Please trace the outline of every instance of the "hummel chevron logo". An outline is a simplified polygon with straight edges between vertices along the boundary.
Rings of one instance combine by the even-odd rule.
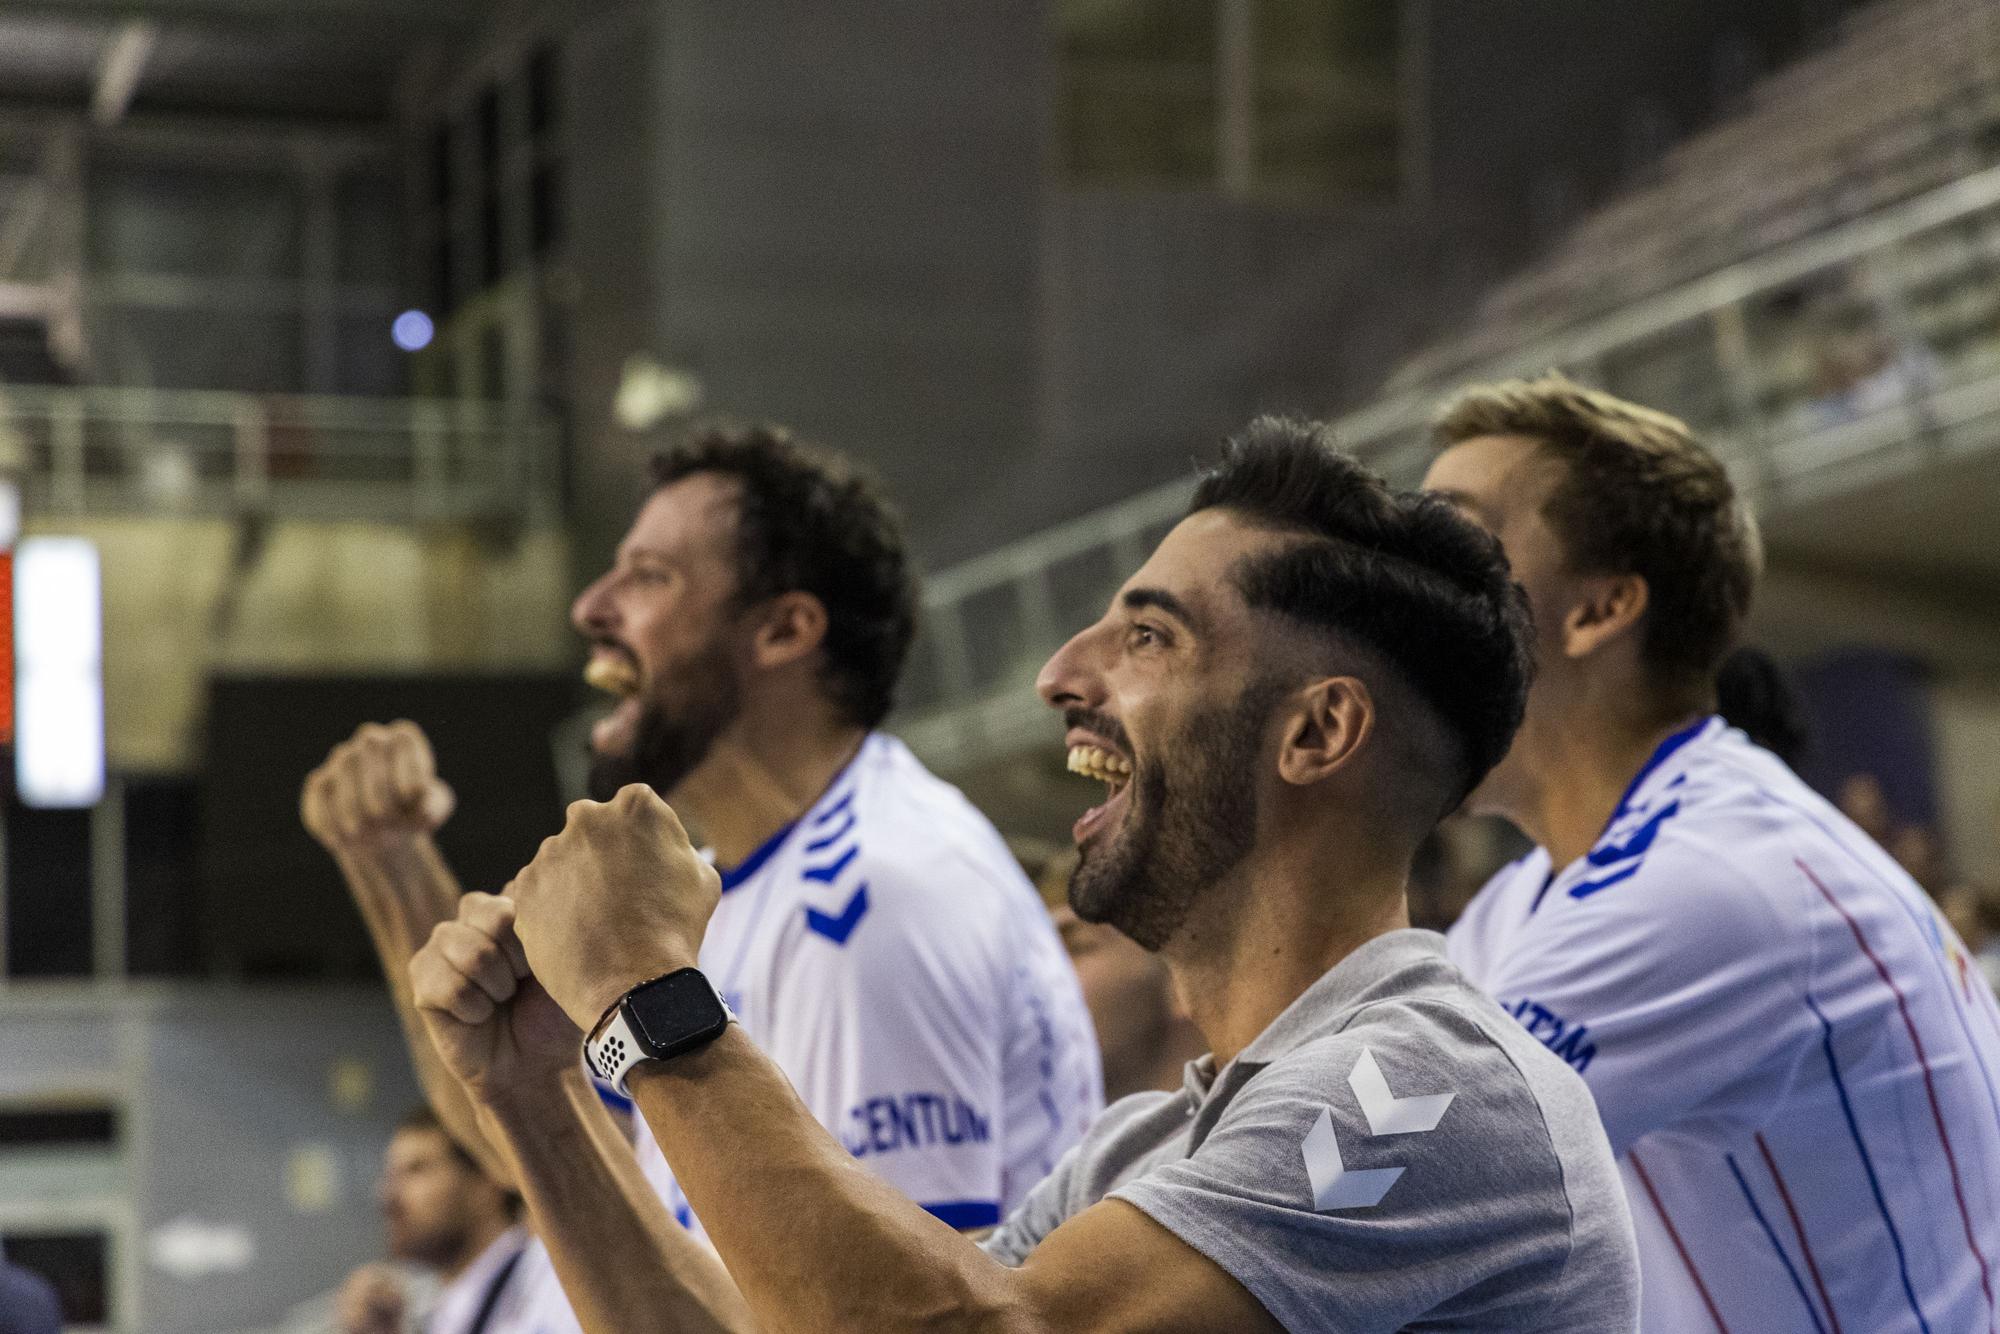
[[[844,945],[869,909],[868,886],[864,882],[854,893],[845,907],[836,914],[830,914],[808,907],[805,912],[807,928],[838,945]]]
[[[1314,1208],[1320,1212],[1376,1206],[1403,1173],[1402,1167],[1349,1170],[1345,1167],[1329,1108],[1323,1112],[1301,1145],[1304,1161],[1314,1193]],[[1426,1133],[1436,1128],[1455,1096],[1455,1092],[1395,1098],[1370,1049],[1365,1047],[1348,1079],[1373,1135]]]
[[[1370,1048],[1365,1047],[1348,1080],[1369,1124],[1371,1135],[1422,1133],[1434,1130],[1455,1097],[1455,1093],[1394,1098]]]

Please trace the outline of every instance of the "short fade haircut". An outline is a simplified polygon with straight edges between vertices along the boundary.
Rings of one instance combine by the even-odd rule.
[[[823,682],[829,696],[850,723],[871,729],[888,716],[915,628],[918,596],[898,517],[873,483],[840,458],[802,445],[778,425],[710,426],[653,458],[651,468],[655,489],[704,472],[732,479],[738,484],[737,547],[738,600],[743,606],[790,591],[809,592],[826,607]]]
[[[1563,470],[1542,511],[1576,570],[1592,574],[1637,574],[1647,583],[1648,602],[1641,642],[1641,656],[1656,681],[1670,687],[1708,689],[1719,665],[1740,637],[1762,569],[1762,550],[1755,523],[1721,464],[1680,419],[1582,386],[1553,371],[1539,378],[1471,386],[1447,401],[1436,418],[1433,441],[1441,449],[1484,436],[1519,436],[1534,440]]]
[[[1323,630],[1373,653],[1432,710],[1455,745],[1455,785],[1441,813],[1457,806],[1507,752],[1523,717],[1532,666],[1532,638],[1526,602],[1495,539],[1440,497],[1394,489],[1336,448],[1330,430],[1319,424],[1267,415],[1228,442],[1221,462],[1201,478],[1189,512],[1226,508],[1258,526],[1301,536],[1298,544],[1241,562],[1234,577],[1248,604]]]

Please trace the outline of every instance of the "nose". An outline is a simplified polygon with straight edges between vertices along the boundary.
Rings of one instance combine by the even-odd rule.
[[[1046,704],[1059,711],[1075,706],[1098,707],[1104,698],[1101,676],[1091,665],[1090,645],[1096,626],[1076,634],[1052,655],[1037,675],[1036,690]]]
[[[607,571],[581,591],[572,604],[571,619],[574,628],[586,637],[608,632],[613,619],[612,607],[609,592],[613,572]]]

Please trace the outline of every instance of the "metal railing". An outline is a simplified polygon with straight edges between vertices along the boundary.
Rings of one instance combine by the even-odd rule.
[[[1429,458],[1429,424],[1439,399],[1454,385],[1555,369],[1685,417],[1729,465],[1752,503],[1765,512],[1925,465],[1938,458],[2000,444],[2000,167],[1993,168],[1457,369],[1449,380],[1411,384],[1334,423],[1344,445],[1398,485],[1414,484]],[[948,771],[1051,733],[1028,688],[1034,670],[1066,633],[1088,622],[1183,510],[1192,492],[1192,479],[1151,490],[940,572],[927,585],[925,618],[907,683],[901,730],[932,761]],[[1849,385],[1828,384],[1813,345],[1836,339],[1871,344],[1878,365]]]
[[[376,399],[133,389],[0,387],[0,469],[22,477],[26,509],[31,514],[243,514],[306,518],[455,519],[545,512],[555,506],[557,433],[553,422],[496,404],[438,399]]]

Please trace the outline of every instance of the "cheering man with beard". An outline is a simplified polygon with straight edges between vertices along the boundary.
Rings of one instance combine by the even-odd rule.
[[[604,1329],[824,1331],[1396,1330],[1629,1332],[1637,1303],[1633,1241],[1613,1162],[1582,1082],[1445,961],[1440,937],[1408,928],[1404,881],[1417,844],[1505,752],[1521,714],[1529,666],[1525,607],[1493,542],[1439,500],[1388,491],[1306,425],[1267,419],[1253,425],[1201,484],[1191,510],[1111,604],[1043,668],[1040,692],[1065,718],[1073,761],[1107,780],[1111,797],[1076,824],[1083,859],[1069,891],[1076,911],[1162,953],[1210,1048],[1177,1091],[1123,1099],[982,1245],[955,1234],[860,1169],[745,1028],[730,1024],[703,979],[720,885],[654,792],[633,785],[606,804],[582,803],[513,884],[517,929],[475,959],[430,946],[412,966],[419,1008],[513,1155],[531,1208],[561,1251],[590,1261],[566,1277]],[[660,1246],[628,1213],[602,1163],[550,1134],[568,1115],[543,1085],[476,1080],[495,1033],[552,1001],[590,1034],[592,1060],[622,1073],[722,1258]]]
[[[593,733],[594,785],[604,796],[641,782],[685,810],[707,840],[723,893],[699,955],[707,976],[851,1161],[953,1229],[994,1226],[1075,1142],[1102,1100],[1095,1044],[1075,977],[1036,895],[993,827],[892,738],[873,730],[887,712],[912,631],[915,597],[897,525],[869,485],[763,428],[706,434],[655,461],[653,489],[608,571],[577,598],[572,618],[593,646],[587,677],[623,698]],[[503,1180],[516,1178],[511,1140],[496,1154],[473,1101],[527,1094],[568,1111],[542,1134],[614,1184],[633,1219],[692,1266],[708,1255],[686,1238],[704,1225],[640,1123],[637,1167],[584,1076],[576,1027],[538,992],[521,999],[494,1022],[491,1005],[461,1007],[457,1019],[482,1026],[476,1059],[459,1043],[448,1071],[411,1009],[410,962],[417,949],[466,969],[511,935],[514,904],[489,894],[460,895],[430,836],[453,803],[415,726],[364,727],[307,780],[304,820],[342,865],[390,976],[428,1096],[460,1141],[485,1149]],[[545,1233],[564,1278],[587,1260]]]

